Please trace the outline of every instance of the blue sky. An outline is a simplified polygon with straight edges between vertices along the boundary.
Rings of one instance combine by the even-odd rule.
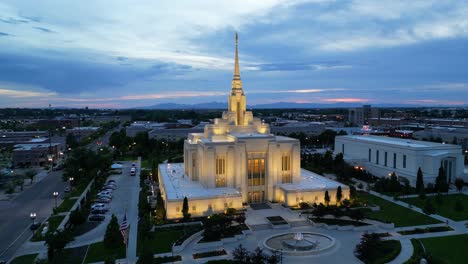
[[[0,2],[0,107],[38,107],[53,106],[114,108],[144,106],[171,102],[191,104],[216,101],[224,102],[229,91],[233,68],[234,46],[234,32],[238,31],[241,73],[248,104],[258,104],[278,102],[326,103],[345,102],[380,104],[447,105],[468,105],[468,1],[460,1],[334,0],[288,1],[267,0],[257,1],[225,1],[213,0],[191,1],[132,1],[108,0],[95,1],[8,0]]]

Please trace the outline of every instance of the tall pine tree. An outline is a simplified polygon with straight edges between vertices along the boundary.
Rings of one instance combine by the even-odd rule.
[[[419,166],[417,174],[416,187],[416,191],[420,194],[424,194],[425,188],[423,180],[423,174],[421,169]]]
[[[336,200],[337,204],[341,203],[342,197],[342,190],[341,186],[338,186],[336,194]]]
[[[435,190],[438,192],[448,192],[448,186],[447,179],[445,173],[445,172],[442,166],[440,166],[438,175],[435,182]]]
[[[326,190],[325,193],[324,197],[324,201],[326,206],[329,206],[330,200],[330,198],[328,190]]]
[[[191,215],[189,213],[189,208],[188,201],[187,197],[184,197],[182,211],[183,215],[183,219],[186,221],[189,220]]]

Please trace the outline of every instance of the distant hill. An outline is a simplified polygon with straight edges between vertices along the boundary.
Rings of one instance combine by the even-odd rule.
[[[324,108],[342,108],[359,107],[363,105],[362,103],[304,103],[282,102],[275,102],[277,103],[264,104],[248,105],[247,108],[250,109],[289,109]],[[144,107],[140,107],[140,109],[166,109],[170,110],[177,109],[225,109],[228,107],[227,103],[217,102],[206,102],[208,103],[190,104],[165,103]],[[422,107],[417,105],[393,104],[372,104],[372,106],[377,107]]]

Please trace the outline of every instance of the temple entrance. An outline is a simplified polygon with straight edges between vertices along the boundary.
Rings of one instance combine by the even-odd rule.
[[[253,192],[248,192],[248,202],[251,203],[263,203],[264,201],[264,191],[255,191]]]
[[[265,200],[265,158],[248,158],[247,170],[248,188],[248,203],[263,203]]]

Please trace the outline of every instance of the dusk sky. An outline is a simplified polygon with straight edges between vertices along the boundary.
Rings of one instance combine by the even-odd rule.
[[[208,102],[226,102],[231,83],[234,59],[234,33],[239,32],[239,53],[242,81],[248,105],[281,102],[321,103],[350,102],[376,104],[451,105],[455,106],[468,105],[468,0],[445,1],[347,0],[278,1],[272,0],[250,1],[123,1],[3,0],[0,4],[0,107],[47,107],[50,103],[54,106],[102,108],[120,108],[145,106],[171,102],[189,104]]]

